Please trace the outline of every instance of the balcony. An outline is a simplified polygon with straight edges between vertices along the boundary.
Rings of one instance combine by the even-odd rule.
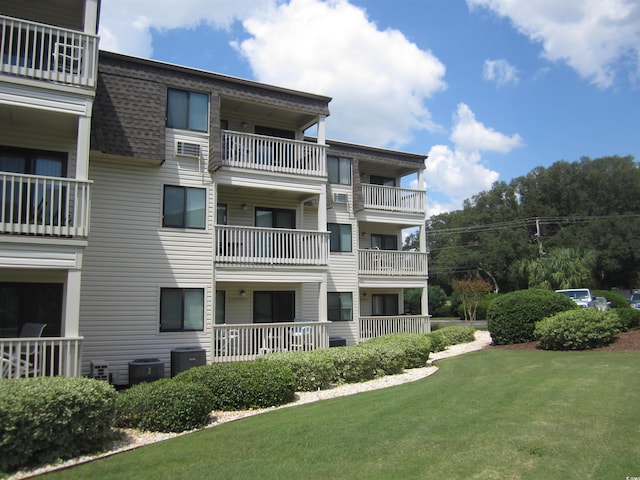
[[[422,214],[426,214],[426,192],[423,190],[417,190],[379,185],[367,184],[362,184],[362,191],[364,208],[394,212]]]
[[[287,351],[305,351],[329,347],[328,327],[331,322],[283,322],[279,323],[239,324],[214,325],[213,329],[214,347],[212,353],[212,362],[224,362],[254,360],[257,356],[271,353]]]
[[[378,337],[383,335],[399,333],[414,333],[418,334],[427,333],[431,331],[429,316],[417,315],[400,315],[396,316],[381,316],[359,317],[360,329],[360,341],[364,341],[369,339]]]
[[[0,172],[0,233],[38,235],[60,237],[89,237],[90,196],[90,181],[86,181],[64,178]]]
[[[405,277],[410,276],[427,276],[427,254],[419,252],[396,251],[369,249],[362,249],[358,251],[359,259],[359,274],[364,275]]]
[[[222,137],[223,145],[223,166],[234,167],[268,172],[318,177],[323,179],[327,177],[326,158],[326,146],[308,142],[229,131],[223,131]]]
[[[51,337],[47,338],[0,338],[0,351],[2,355],[0,359],[0,379],[25,377],[45,377],[60,376],[75,377],[80,375],[81,369],[81,349],[82,337]]]
[[[324,232],[274,228],[248,227],[217,225],[216,230],[217,243],[215,259],[217,263],[268,265],[324,266],[328,265],[329,239],[329,232]]]
[[[0,73],[38,80],[53,82],[73,86],[95,88],[97,75],[98,37],[86,33],[0,15],[0,27],[2,31],[2,39],[0,45]]]

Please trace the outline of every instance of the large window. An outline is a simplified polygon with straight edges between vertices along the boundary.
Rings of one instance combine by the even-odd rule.
[[[329,182],[333,184],[351,185],[351,159],[349,158],[331,156],[327,156],[327,161]]]
[[[253,295],[253,323],[293,322],[295,314],[295,291],[255,291]]]
[[[350,224],[341,224],[329,223],[327,227],[330,233],[330,252],[352,252],[352,230]]]
[[[217,325],[226,323],[225,312],[226,312],[225,297],[225,291],[221,290],[217,290],[216,293],[215,321],[216,326]]]
[[[44,151],[0,146],[0,171],[24,174],[30,174],[55,177],[65,177],[67,165],[67,154],[60,152]]]
[[[200,288],[161,288],[160,315],[160,332],[201,331],[204,329],[204,289]]]
[[[387,316],[391,316],[398,315],[399,308],[398,307],[398,294],[372,294],[372,311],[373,315]]]
[[[378,185],[394,187],[396,186],[396,182],[395,178],[372,175],[370,177],[370,183],[376,185]]]
[[[328,304],[327,305],[328,309],[327,312],[329,321],[349,321],[353,320],[353,300],[351,292],[329,292],[327,295]]]
[[[278,228],[295,229],[295,210],[272,208],[256,207],[255,212],[255,227]]]
[[[206,189],[200,188],[173,186],[165,185],[164,190],[163,215],[163,227],[169,227],[184,228],[205,229],[206,200]]]
[[[167,114],[166,127],[204,132],[208,132],[208,112],[209,96],[206,94],[180,90],[169,88],[167,95]]]
[[[397,250],[397,235],[371,234],[371,248],[376,248],[382,250]]]
[[[63,299],[63,283],[23,283],[11,282],[9,283],[0,283],[0,337],[17,337],[24,323],[30,322],[47,324],[43,336],[61,336],[62,307]]]

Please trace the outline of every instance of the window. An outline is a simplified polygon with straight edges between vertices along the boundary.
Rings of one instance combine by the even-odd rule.
[[[372,311],[373,315],[390,316],[398,315],[398,294],[372,294]]]
[[[328,310],[327,312],[329,321],[353,321],[353,301],[351,292],[329,292],[327,295],[328,304],[327,306]]]
[[[327,164],[328,168],[329,182],[333,184],[351,185],[351,159],[347,158],[331,156],[327,156]]]
[[[163,226],[167,227],[205,229],[206,195],[206,189],[198,188],[171,186],[165,185],[164,190],[163,217]]]
[[[393,235],[371,234],[371,248],[376,248],[382,250],[397,250],[397,236]]]
[[[161,288],[160,313],[160,332],[204,331],[204,289],[200,288]]]
[[[350,224],[340,224],[328,223],[328,229],[330,233],[330,252],[352,252],[352,233]]]
[[[63,300],[63,283],[28,283],[2,282],[0,286],[0,337],[17,337],[24,323],[30,322],[47,324],[43,336],[61,336],[61,332]]]
[[[208,112],[209,96],[206,94],[180,90],[173,89],[169,88],[167,95],[167,115],[166,126],[170,128],[174,128],[204,132],[208,132]]]
[[[285,209],[270,208],[256,207],[255,212],[255,226],[259,227],[295,229],[295,210]]]
[[[30,174],[55,177],[66,177],[67,154],[61,152],[43,151],[15,148],[0,146],[0,171],[24,174]]]
[[[255,291],[253,295],[253,323],[293,322],[295,314],[295,291]]]
[[[225,313],[226,311],[225,306],[225,291],[217,290],[216,293],[215,321],[215,325],[226,324]]]
[[[370,184],[387,186],[394,187],[396,186],[396,182],[395,178],[371,175],[370,178]]]
[[[219,225],[227,225],[227,205],[225,204],[217,204],[216,219],[216,224]]]

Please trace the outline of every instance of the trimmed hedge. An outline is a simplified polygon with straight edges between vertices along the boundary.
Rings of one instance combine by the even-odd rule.
[[[403,368],[407,369],[424,367],[428,360],[429,354],[434,346],[429,334],[398,333],[385,335],[368,340],[362,343],[361,346],[377,345],[381,345],[385,347],[403,349],[405,358]]]
[[[531,342],[535,340],[534,333],[535,323],[545,318],[560,312],[579,308],[573,301],[566,296],[545,289],[527,289],[513,292],[498,296],[489,307],[487,315],[487,325],[494,344],[498,345]]]
[[[197,428],[204,426],[208,421],[212,406],[211,397],[208,390],[203,386],[186,382],[177,382],[172,379],[161,379],[153,382],[136,384],[118,395],[116,426],[135,428],[143,430],[161,432],[180,432]]]
[[[536,324],[534,334],[539,343],[540,348],[547,350],[583,350],[605,346],[612,342],[616,334],[620,332],[619,317],[613,312],[603,312],[590,308],[562,312],[542,320]]]
[[[356,383],[370,380],[376,377],[377,352],[373,349],[349,347],[341,347],[339,348],[330,348],[326,350],[331,357],[335,367],[336,375],[332,380],[337,384],[352,383]]]
[[[440,338],[433,346],[437,346],[441,352],[446,346],[475,341],[475,330],[472,326],[456,325],[450,325],[441,328],[429,334],[431,336],[432,340]]]
[[[0,381],[0,471],[11,471],[23,467],[31,467],[97,452],[107,447],[113,436],[111,429],[116,411],[116,390],[106,382],[85,378],[49,377],[51,378],[30,378],[8,379]]]
[[[247,362],[225,363],[194,367],[175,376],[174,380],[181,382],[190,382],[202,385],[208,389],[212,402],[211,407],[215,410],[239,410],[275,406],[291,402],[295,397],[296,386],[294,373],[287,366],[273,362]]]
[[[614,291],[604,290],[592,290],[592,295],[595,297],[604,297],[611,303],[610,308],[624,308],[629,307],[629,302],[625,296],[619,293]]]
[[[375,353],[376,360],[375,364],[376,376],[395,375],[403,372],[406,359],[405,349],[400,345],[393,343],[386,344],[374,343],[368,343],[366,342],[350,348],[362,348],[370,350]]]
[[[295,380],[295,387],[296,391],[314,391],[328,388],[337,374],[331,355],[324,349],[309,351],[294,351],[268,354],[268,355],[258,357],[256,361],[270,362],[280,364],[285,366],[292,370]]]
[[[616,308],[609,310],[617,315],[620,321],[620,325],[623,331],[626,331],[638,328],[640,328],[640,310],[637,310],[630,307],[626,307],[624,308]]]

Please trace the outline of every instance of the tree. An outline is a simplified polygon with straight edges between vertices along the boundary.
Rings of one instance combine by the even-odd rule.
[[[559,248],[551,251],[545,257],[521,261],[519,265],[520,273],[527,277],[528,288],[543,288],[553,290],[589,286],[593,284],[591,273],[595,260],[595,253],[591,250],[582,251],[569,248]]]
[[[477,307],[481,298],[492,291],[491,285],[487,282],[480,278],[477,278],[472,280],[453,280],[452,285],[453,291],[458,294],[463,305],[465,320],[474,323],[476,319]]]

